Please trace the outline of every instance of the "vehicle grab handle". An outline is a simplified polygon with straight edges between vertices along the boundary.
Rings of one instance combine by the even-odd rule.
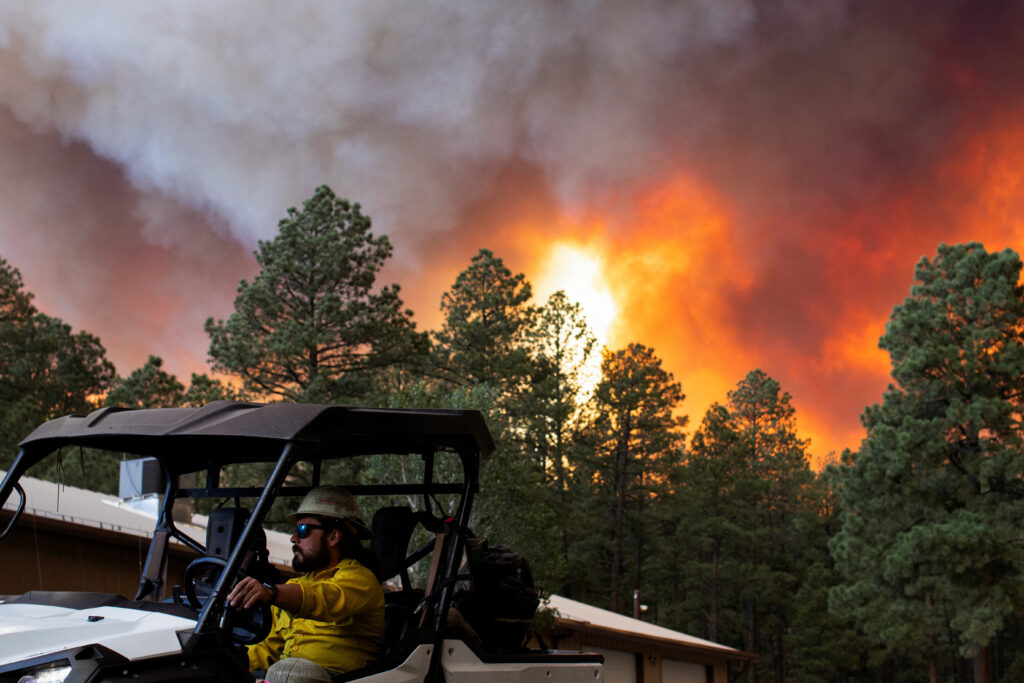
[[[17,508],[5,527],[0,534],[0,539],[5,538],[10,532],[14,525],[24,512],[26,499],[26,495],[24,490],[19,483],[15,482],[12,488],[19,494],[19,503]]]

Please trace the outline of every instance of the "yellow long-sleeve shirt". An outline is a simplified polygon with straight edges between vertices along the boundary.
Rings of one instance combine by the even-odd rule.
[[[272,608],[273,622],[270,635],[263,641],[248,648],[250,670],[267,669],[270,664],[287,657],[301,657],[312,661],[333,672],[344,672],[358,668],[374,660],[380,653],[385,631],[384,602],[383,590],[371,571],[353,559],[345,559],[332,568],[299,576],[288,581],[299,585],[302,590],[302,607],[295,615],[276,607]]]

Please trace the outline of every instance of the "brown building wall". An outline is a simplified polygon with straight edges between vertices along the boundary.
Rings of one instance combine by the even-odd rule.
[[[106,529],[97,529],[25,514],[19,521],[8,537],[0,541],[0,594],[17,595],[34,590],[61,590],[112,593],[131,598],[136,592],[148,551],[149,539]],[[181,545],[172,545],[167,570],[167,594],[171,585],[181,582],[185,566],[196,555]],[[10,514],[2,514],[0,524],[5,524]]]

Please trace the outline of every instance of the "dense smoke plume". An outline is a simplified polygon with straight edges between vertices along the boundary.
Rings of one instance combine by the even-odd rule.
[[[984,240],[988,249],[1020,248],[1019,225],[1021,54],[1014,37],[1024,20],[1016,3],[754,0],[491,2],[163,4],[41,1],[0,5],[0,206],[0,254],[22,270],[42,309],[100,336],[123,375],[156,352],[179,374],[202,369],[206,346],[201,320],[228,315],[238,279],[252,275],[255,240],[273,236],[278,219],[323,183],[361,204],[397,247],[387,277],[401,285],[422,326],[433,326],[440,295],[479,247],[488,246],[529,278],[555,240],[574,241],[605,257],[604,274],[620,312],[608,343],[652,345],[684,385],[692,423],[753,367],[761,367],[789,390],[818,451],[857,445],[857,414],[880,397],[889,366],[875,346],[890,310],[907,293],[914,263],[942,241]]]

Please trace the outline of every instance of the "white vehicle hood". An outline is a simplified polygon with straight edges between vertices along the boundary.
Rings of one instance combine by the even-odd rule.
[[[34,657],[92,644],[99,644],[131,660],[142,659],[181,652],[177,632],[194,628],[196,621],[156,612],[107,606],[84,609],[75,609],[44,605],[43,604],[0,604],[0,665],[26,660]]]

